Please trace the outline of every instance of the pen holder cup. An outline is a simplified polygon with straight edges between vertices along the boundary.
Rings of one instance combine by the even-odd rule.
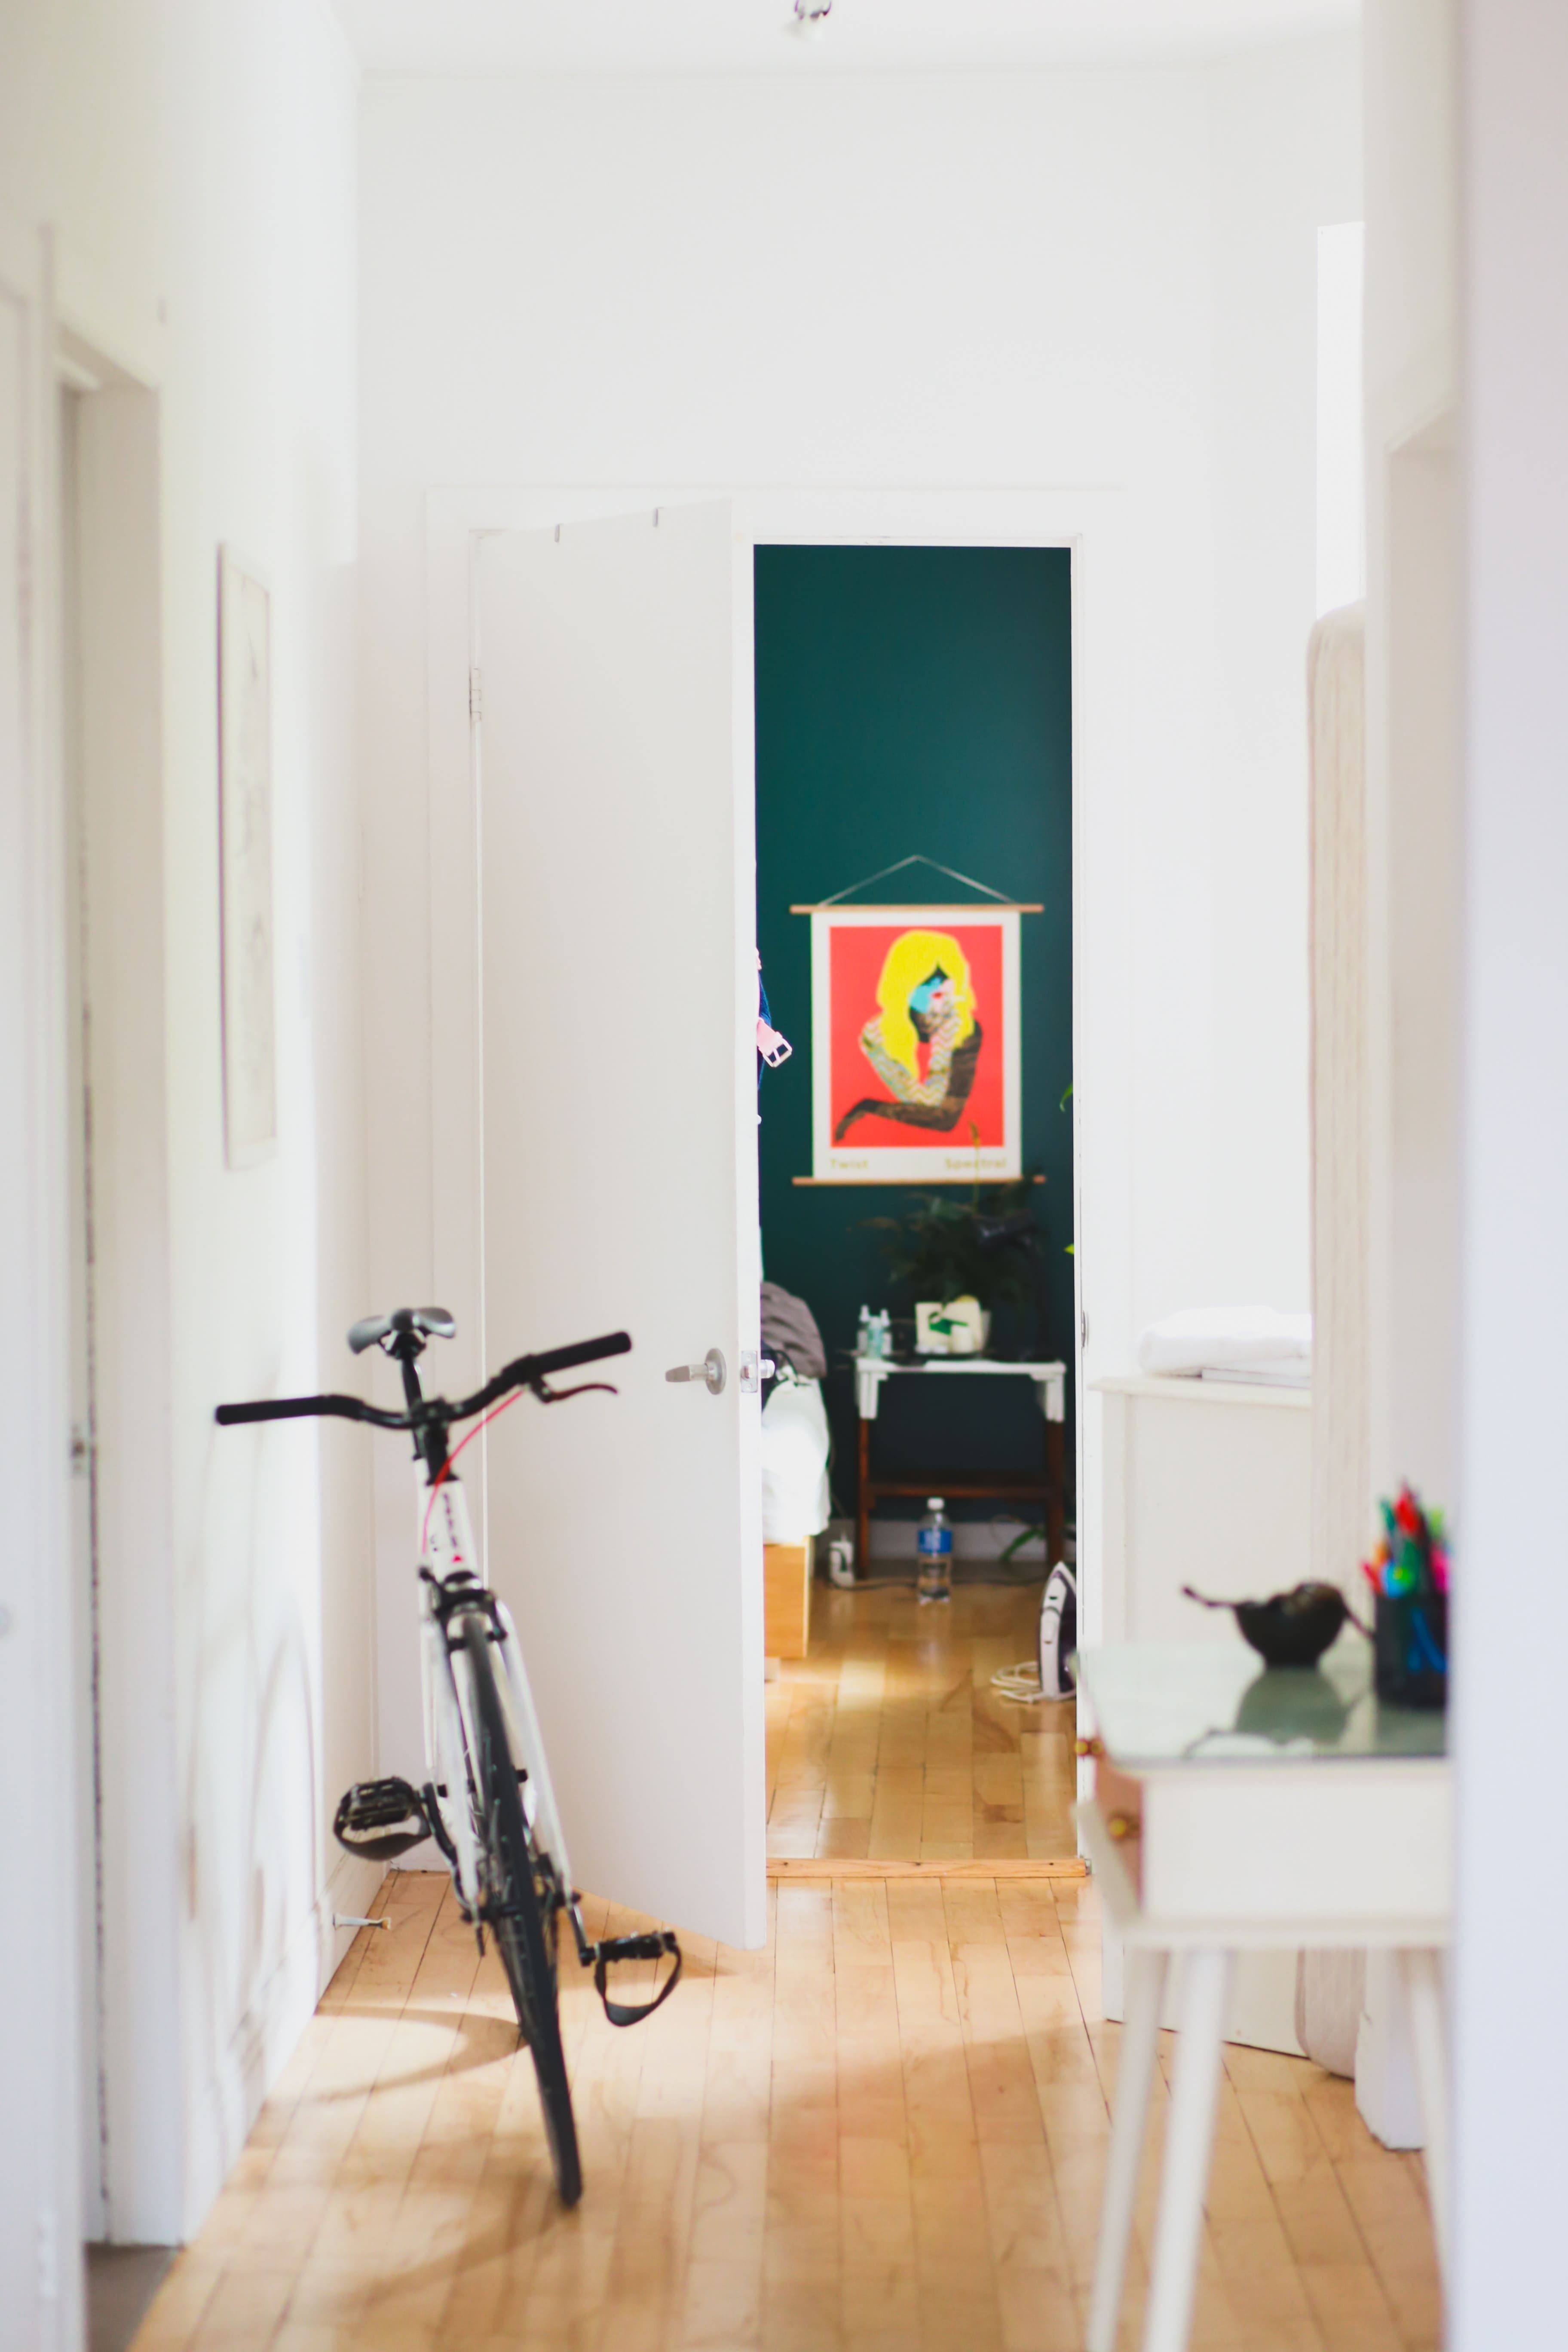
[[[1376,1594],[1374,1614],[1376,1693],[1379,1697],[1411,1707],[1444,1708],[1447,1699],[1447,1596],[1442,1592]]]

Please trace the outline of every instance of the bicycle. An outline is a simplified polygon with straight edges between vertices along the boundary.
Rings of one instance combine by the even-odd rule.
[[[400,1366],[406,1410],[393,1412],[343,1393],[218,1405],[219,1425],[316,1416],[341,1417],[412,1434],[420,1515],[419,1577],[426,1780],[419,1790],[397,1777],[354,1784],[338,1804],[333,1832],[347,1852],[390,1863],[429,1836],[447,1861],[463,1918],[475,1927],[480,1954],[489,1926],[502,1958],[521,2035],[532,2055],[557,2191],[567,2207],[582,2196],[581,2164],[559,2021],[557,1960],[560,1918],[569,1920],[581,1965],[590,1967],[609,2022],[625,2027],[650,2016],[674,1990],[683,1966],[678,1939],[668,1930],[590,1942],[584,1927],[512,1614],[478,1576],[467,1504],[455,1459],[496,1414],[526,1391],[546,1405],[615,1388],[604,1381],[552,1390],[550,1376],[629,1351],[624,1332],[515,1360],[472,1395],[458,1402],[425,1397],[416,1366],[429,1339],[455,1337],[455,1319],[442,1308],[402,1308],[355,1323],[347,1340],[356,1356],[376,1344]],[[651,2000],[628,2005],[610,2000],[607,1969],[621,1960],[671,1958],[675,1967]],[[475,1424],[453,1449],[452,1427],[468,1420]]]

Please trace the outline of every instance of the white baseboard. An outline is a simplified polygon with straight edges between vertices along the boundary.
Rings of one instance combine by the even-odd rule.
[[[1225,2037],[1227,2042],[1300,2057],[1302,2053],[1294,2028],[1297,1954],[1293,1951],[1253,1950],[1238,1955]],[[1122,2021],[1124,2012],[1124,1957],[1122,1942],[1110,1920],[1102,1916],[1101,1944],[1102,2012],[1112,2021]],[[1178,2009],[1181,1960],[1178,1955],[1168,1973],[1161,2022],[1163,2029],[1175,2030],[1180,2022]]]

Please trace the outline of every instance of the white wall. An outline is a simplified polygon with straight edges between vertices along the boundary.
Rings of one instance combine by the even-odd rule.
[[[1568,1150],[1568,1093],[1562,1043],[1568,1022],[1560,646],[1568,628],[1568,478],[1560,422],[1568,398],[1568,336],[1554,292],[1568,222],[1568,17],[1551,0],[1369,0],[1367,21],[1368,794],[1372,843],[1374,1478],[1411,1472],[1457,1512],[1453,1730],[1457,1779],[1452,2273],[1447,2340],[1459,2352],[1544,2351],[1563,2336],[1559,2236],[1568,2164],[1554,2122],[1568,2101],[1568,2029],[1560,1964],[1568,1916],[1527,1791],[1554,1791],[1568,1595],[1552,1543],[1539,1538],[1568,1412],[1562,1333],[1568,1292],[1560,1171]]]
[[[1449,2340],[1458,2352],[1542,2352],[1563,2340],[1562,2218],[1568,2193],[1568,2149],[1556,2125],[1568,2105],[1568,2013],[1562,1963],[1568,1927],[1555,1811],[1561,1779],[1561,1664],[1568,1641],[1568,1590],[1555,1544],[1541,1538],[1568,1426],[1568,1250],[1561,1175],[1568,1156],[1568,926],[1562,916],[1568,859],[1560,649],[1568,635],[1568,315],[1557,296],[1568,229],[1568,17],[1556,0],[1462,0],[1461,300],[1465,431],[1465,879],[1462,1479],[1455,1696],[1458,1771],[1456,1986],[1456,2259]],[[1551,1824],[1542,1843],[1537,1791]]]
[[[1206,1197],[1167,1196],[1161,1164],[1194,1122],[1172,1100],[1158,1130],[1145,1125],[1140,1136],[1140,1189],[1171,1221],[1159,1267],[1149,1266],[1140,1226],[1140,1268],[1158,1307],[1260,1297],[1286,1308],[1310,1307],[1308,854],[1306,645],[1316,613],[1318,227],[1361,216],[1359,87],[1352,48],[1316,43],[1211,71],[1215,287],[1214,644],[1205,683],[1214,718],[1213,784],[1208,823],[1214,1027],[1206,1070]],[[1196,1208],[1195,1256],[1184,1258],[1175,1221]]]
[[[1087,1199],[1081,1262],[1093,1370],[1125,1370],[1140,1324],[1177,1306],[1236,1296],[1307,1302],[1305,642],[1313,617],[1316,228],[1360,214],[1357,52],[1334,40],[1200,70],[897,79],[367,82],[361,123],[363,636],[367,857],[373,1287],[384,1303],[425,1290],[432,1264],[426,886],[425,491],[457,483],[1105,489],[1118,493],[1116,759],[1131,782],[1117,872],[1131,1018],[1114,1002],[1116,976],[1079,1006],[1091,1043],[1079,1117],[1133,1138],[1111,1220]],[[406,1498],[391,1464],[382,1506],[384,1641],[406,1607]]]
[[[1365,377],[1368,526],[1367,737],[1369,959],[1371,1460],[1376,1493],[1408,1475],[1436,1502],[1453,1504],[1457,1474],[1455,1414],[1458,1258],[1458,833],[1456,708],[1458,552],[1453,450],[1458,387],[1457,241],[1458,105],[1455,0],[1369,0],[1366,16],[1367,219]]]
[[[1459,1502],[1456,1417],[1458,1349],[1458,542],[1453,437],[1458,387],[1456,0],[1366,0],[1363,19],[1366,212],[1365,261],[1367,1060],[1367,1449],[1372,1491],[1363,1498],[1363,1528],[1373,1528],[1375,1499],[1408,1476],[1430,1503],[1453,1510]],[[1408,2066],[1400,2063],[1404,2004],[1391,1960],[1371,1954],[1358,2062],[1357,2099],[1370,2126],[1391,2145],[1419,2145],[1422,2134]]]
[[[174,2191],[140,2233],[176,2236],[200,2220],[343,1939],[331,1934],[330,1811],[342,1784],[371,1760],[371,1633],[366,1449],[354,1432],[216,1433],[210,1415],[219,1398],[342,1382],[342,1329],[365,1302],[354,740],[356,73],[327,0],[14,0],[0,21],[0,215],[57,225],[65,310],[90,340],[130,355],[158,382],[162,432],[162,669],[171,1332],[175,1819],[142,1822],[138,1833],[174,1853],[181,1916],[166,1927],[178,1973],[181,2052],[169,2053]],[[272,591],[274,800],[280,1142],[271,1163],[241,1176],[224,1170],[218,992],[215,583],[218,542],[234,541],[268,575]],[[0,1980],[0,2000],[25,2001],[25,1987]]]

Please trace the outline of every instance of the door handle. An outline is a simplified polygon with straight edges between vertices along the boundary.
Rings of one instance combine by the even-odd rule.
[[[671,1367],[665,1375],[667,1382],[677,1383],[693,1381],[702,1381],[713,1396],[721,1395],[726,1384],[727,1370],[724,1355],[718,1348],[711,1348],[702,1362]]]

